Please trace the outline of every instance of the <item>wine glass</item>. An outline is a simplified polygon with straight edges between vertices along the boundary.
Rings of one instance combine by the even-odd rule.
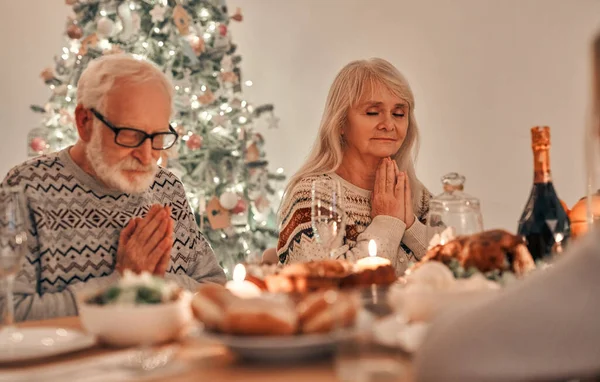
[[[327,252],[330,258],[334,258],[334,248],[342,244],[341,240],[345,232],[345,215],[343,209],[343,197],[341,185],[337,180],[324,178],[313,181],[311,192],[311,221],[314,234],[317,241]]]
[[[8,334],[8,338],[14,337],[16,330],[14,327],[14,316],[13,283],[20,268],[22,259],[25,255],[27,250],[27,235],[29,218],[27,214],[27,209],[23,189],[19,187],[10,187],[2,186],[0,189],[0,276],[5,294],[4,321],[4,329]]]
[[[584,139],[585,166],[586,186],[585,192],[582,192],[583,196],[569,211],[569,217],[571,224],[571,239],[576,239],[587,234],[590,231],[598,231],[600,226],[600,46],[594,43],[594,52],[592,53],[593,81],[592,93],[588,108]]]
[[[592,113],[588,118],[585,135],[584,145],[586,180],[586,188],[584,196],[573,206],[569,215],[571,222],[572,237],[575,238],[582,236],[593,229],[598,230],[600,219],[600,111],[593,107]],[[597,97],[600,98],[600,93]]]

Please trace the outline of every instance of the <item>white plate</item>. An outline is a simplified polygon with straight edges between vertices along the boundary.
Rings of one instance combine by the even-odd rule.
[[[395,348],[399,348],[408,353],[413,353],[417,351],[425,337],[429,328],[429,324],[420,322],[414,323],[407,323],[406,319],[399,315],[394,315],[376,322],[373,326],[373,335],[376,342],[382,345]]]
[[[233,352],[242,358],[257,361],[279,362],[284,361],[298,361],[319,358],[332,354],[339,340],[351,334],[351,330],[339,332],[335,334],[318,334],[283,336],[238,336],[222,334],[206,331],[202,334],[208,338],[218,341],[227,347]]]
[[[6,330],[0,330],[0,363],[23,361],[42,358],[74,351],[90,347],[95,344],[95,337],[76,330],[60,328],[40,327],[42,328],[21,328],[16,332],[11,334]]]

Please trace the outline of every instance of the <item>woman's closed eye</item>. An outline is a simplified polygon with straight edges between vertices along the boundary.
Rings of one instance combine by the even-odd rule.
[[[377,111],[368,111],[367,110],[366,115],[371,116],[375,116],[379,115],[379,112]],[[400,118],[405,116],[406,115],[402,112],[398,112],[391,114],[395,117],[399,117]]]

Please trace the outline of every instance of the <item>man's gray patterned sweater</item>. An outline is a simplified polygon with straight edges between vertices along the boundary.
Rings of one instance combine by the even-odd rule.
[[[174,242],[171,253],[171,260],[164,278],[174,281],[182,287],[192,290],[201,282],[213,282],[224,283],[225,277],[209,244],[199,231],[192,212],[188,204],[183,186],[173,174],[163,168],[159,170],[151,187],[144,194],[132,195],[108,189],[74,163],[67,149],[31,160],[12,169],[3,181],[3,185],[23,186],[28,202],[32,225],[28,239],[29,252],[15,281],[15,315],[17,320],[43,319],[77,314],[76,293],[80,289],[99,287],[115,281],[119,278],[118,272],[114,271],[119,234],[132,217],[145,215],[152,204],[171,205],[174,222]],[[3,295],[0,300],[0,309],[5,303]]]

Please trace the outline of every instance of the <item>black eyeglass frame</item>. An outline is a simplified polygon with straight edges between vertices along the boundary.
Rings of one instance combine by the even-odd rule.
[[[179,136],[173,127],[169,124],[169,132],[161,132],[150,134],[138,129],[126,127],[118,127],[113,124],[106,119],[103,115],[93,108],[89,109],[96,118],[109,128],[115,133],[115,137],[114,141],[117,145],[128,148],[136,148],[140,146],[148,139],[150,139],[152,148],[154,150],[166,150],[172,147],[178,141]],[[143,137],[137,145],[127,145],[120,143],[117,141],[120,131],[130,131],[140,133]],[[174,135],[175,138],[172,144],[166,147],[159,148],[155,148],[153,144],[154,140],[154,137],[161,136],[165,135]]]

